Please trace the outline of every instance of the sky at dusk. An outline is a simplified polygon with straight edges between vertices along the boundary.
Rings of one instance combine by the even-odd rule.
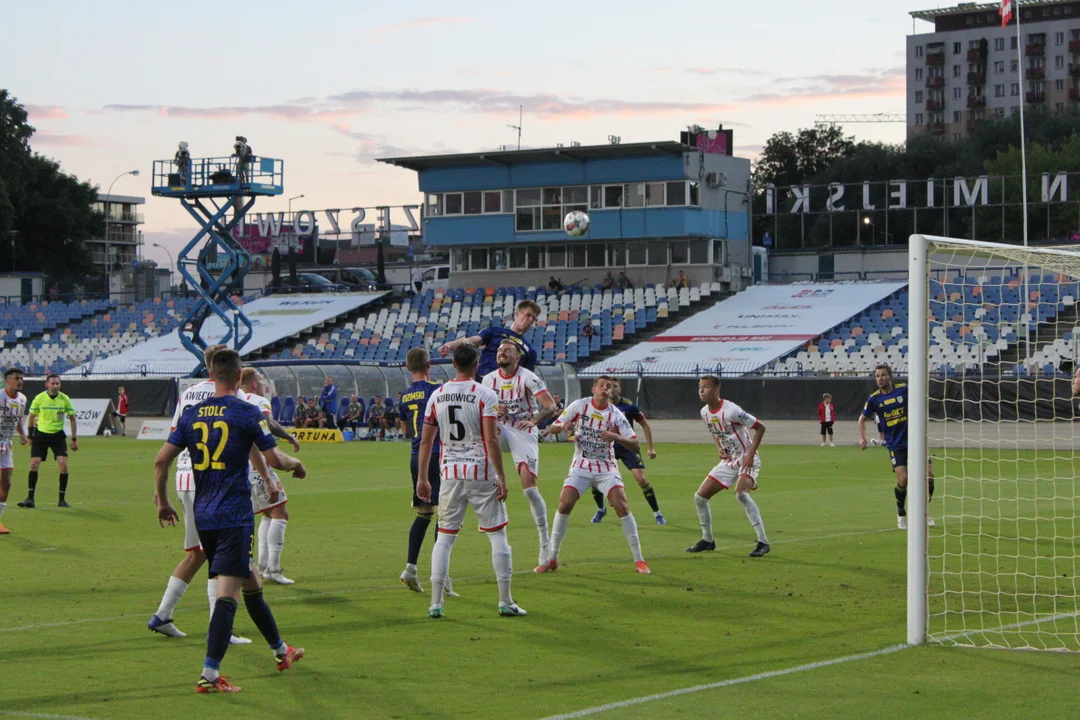
[[[700,4],[549,0],[543,3],[413,2],[213,2],[161,3],[63,0],[50,3],[18,3],[3,11],[11,31],[0,46],[1,82],[27,109],[35,129],[32,148],[59,161],[65,170],[106,190],[116,175],[138,167],[142,175],[117,180],[113,193],[146,196],[145,256],[168,263],[154,241],[177,251],[198,229],[177,201],[149,196],[152,161],[171,158],[180,139],[189,142],[193,157],[229,156],[234,135],[245,135],[257,154],[285,160],[285,197],[258,200],[254,212],[285,211],[287,197],[304,194],[293,210],[420,203],[415,173],[374,162],[379,157],[492,150],[503,144],[515,146],[519,104],[524,107],[522,147],[550,147],[558,143],[603,144],[612,133],[628,143],[674,139],[688,124],[733,127],[737,154],[753,158],[772,133],[811,126],[817,113],[871,113],[904,111],[904,42],[914,26],[908,12],[950,5],[938,2],[842,0],[770,0]],[[904,124],[863,124],[846,126],[859,139],[902,142]],[[918,20],[917,33],[932,32],[932,25]]]

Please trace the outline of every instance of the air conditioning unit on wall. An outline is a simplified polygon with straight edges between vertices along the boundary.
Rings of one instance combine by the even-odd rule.
[[[727,181],[727,175],[723,172],[711,172],[706,175],[706,182],[709,187],[720,187],[726,185]]]

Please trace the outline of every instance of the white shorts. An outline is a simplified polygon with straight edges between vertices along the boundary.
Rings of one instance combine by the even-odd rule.
[[[571,469],[570,473],[564,481],[563,487],[573,487],[581,497],[595,486],[606,498],[612,489],[624,487],[621,475],[617,470],[603,473],[589,472],[576,467]]]
[[[194,485],[193,472],[190,468],[182,470],[178,468],[175,474],[175,487],[178,494],[186,492],[194,492],[195,487]]]
[[[538,474],[538,438],[536,434],[505,426],[500,425],[500,443],[503,451],[511,453],[516,471],[520,474],[520,469],[523,464],[535,479]]]
[[[276,500],[272,504],[269,498],[269,493],[264,480],[260,474],[255,469],[249,469],[249,480],[251,487],[251,495],[253,508],[253,512],[257,514],[262,512],[285,504],[287,501],[283,486]],[[280,486],[280,481],[276,473],[270,469],[270,473]]]
[[[753,464],[749,472],[744,472],[738,459],[728,460],[723,461],[717,465],[709,472],[708,477],[727,489],[735,485],[741,474],[749,475],[753,481],[752,490],[757,490],[757,479],[761,466],[760,456],[755,456]]]
[[[493,470],[489,473],[493,480],[471,480],[448,478],[442,480],[439,495],[439,510],[438,531],[453,534],[458,533],[463,523],[467,505],[471,505],[478,518],[478,529],[482,532],[495,532],[505,527],[509,523],[505,503],[497,500],[495,474]]]
[[[195,524],[194,509],[194,503],[195,491],[189,491],[177,492],[181,503],[183,513],[185,532],[184,547],[184,551],[201,550],[201,544]]]
[[[10,451],[5,453],[0,453],[0,470],[9,469],[14,469],[14,462],[13,455]]]

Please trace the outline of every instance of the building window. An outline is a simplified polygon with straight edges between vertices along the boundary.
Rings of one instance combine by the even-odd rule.
[[[557,245],[548,247],[548,266],[551,268],[562,268],[566,267],[566,247],[562,245]]]
[[[542,223],[541,228],[544,230],[557,230],[562,228],[563,217],[561,204],[552,206],[544,206],[542,209]]]
[[[672,241],[670,245],[670,256],[672,265],[683,265],[689,263],[689,241]]]
[[[660,182],[656,183],[645,183],[645,206],[660,206],[664,205],[664,199],[665,183]]]
[[[915,47],[915,57],[923,57],[923,53],[924,49],[922,45],[918,45],[916,46]]]
[[[1010,40],[1010,49],[1015,50],[1018,48],[1018,41],[1016,37],[1011,35]]]
[[[426,194],[424,213],[426,217],[436,217],[442,214],[442,194]]]
[[[641,266],[647,264],[647,255],[646,244],[643,242],[629,242],[627,245],[627,265],[636,265]]]
[[[994,43],[994,51],[1003,51],[1005,48],[1005,38],[995,38]]]
[[[923,103],[923,91],[919,90],[915,92],[915,103],[919,104]]]
[[[957,123],[961,122],[962,116],[962,115],[961,111],[954,111],[953,114],[953,123]]]
[[[485,213],[497,213],[501,212],[502,191],[488,191],[483,194],[484,207],[483,209]]]
[[[495,270],[503,270],[507,269],[507,249],[503,248],[490,248],[490,269]]]
[[[1001,74],[1005,72],[1005,61],[995,61],[994,66],[994,74]]]
[[[1055,110],[1059,112],[1063,111],[1063,104],[1059,102],[1058,102],[1056,103],[1055,104]]]
[[[446,193],[444,197],[444,206],[446,215],[455,215],[462,214],[462,193]]]
[[[488,252],[487,248],[472,248],[469,250],[470,260],[470,270],[484,270],[488,269]]]
[[[953,54],[961,54],[962,50],[962,42],[953,42]]]
[[[681,206],[686,204],[686,183],[682,181],[675,181],[666,183],[666,205],[671,206]]]
[[[699,265],[708,264],[709,240],[694,240],[690,242],[690,264]]]
[[[646,243],[648,251],[648,264],[655,266],[664,266],[668,264],[667,241],[649,241]]]
[[[994,97],[1005,97],[1005,84],[999,85],[994,85]]]
[[[1020,93],[1020,87],[1019,83],[1010,83],[1010,96],[1018,96]]]
[[[923,72],[922,68],[916,68],[915,73],[915,80],[920,82],[923,78]]]
[[[470,215],[481,214],[483,210],[482,201],[483,203],[483,196],[481,192],[477,191],[472,191],[463,193],[464,197],[464,214]]]
[[[1055,45],[1063,45],[1065,41],[1065,32],[1055,32]]]
[[[958,100],[962,98],[962,88],[958,87],[953,88],[953,99]]]
[[[1055,68],[1060,69],[1064,68],[1065,63],[1064,62],[1064,56],[1055,56]]]
[[[1059,79],[1055,81],[1055,91],[1060,92],[1064,91],[1064,79]]]
[[[527,249],[528,257],[528,269],[541,269],[546,268],[544,248],[540,246],[531,246]]]
[[[953,133],[953,141],[959,141],[961,138],[961,134],[957,132],[958,133]]]
[[[923,125],[923,121],[924,117],[922,113],[915,113],[915,126],[919,126]]]
[[[954,65],[953,68],[953,77],[961,77],[962,67],[961,65]]]
[[[603,243],[592,243],[585,245],[586,251],[587,267],[593,268],[600,267],[604,267],[607,265],[606,250],[606,245]]]
[[[508,249],[508,267],[511,269],[527,269],[527,248],[523,247],[512,247]]]
[[[591,186],[589,189],[589,193],[590,197],[589,204],[590,209],[601,209],[603,206],[603,186]]]
[[[699,193],[699,186],[698,182],[691,181],[688,185],[689,191],[689,200],[688,205],[693,206],[700,206]]]
[[[617,208],[622,207],[623,201],[623,185],[610,185],[604,187],[604,208]]]
[[[540,218],[541,208],[537,207],[519,208],[516,212],[516,219],[515,226],[517,231],[531,231],[541,229],[541,220]]]

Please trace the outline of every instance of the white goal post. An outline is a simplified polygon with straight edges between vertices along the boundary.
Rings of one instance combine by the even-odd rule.
[[[1073,427],[1080,418],[1070,387],[1080,365],[1080,247],[1031,247],[918,235],[909,238],[907,627],[908,643],[1080,652],[1080,437]],[[928,461],[934,476],[934,496],[928,500]]]

